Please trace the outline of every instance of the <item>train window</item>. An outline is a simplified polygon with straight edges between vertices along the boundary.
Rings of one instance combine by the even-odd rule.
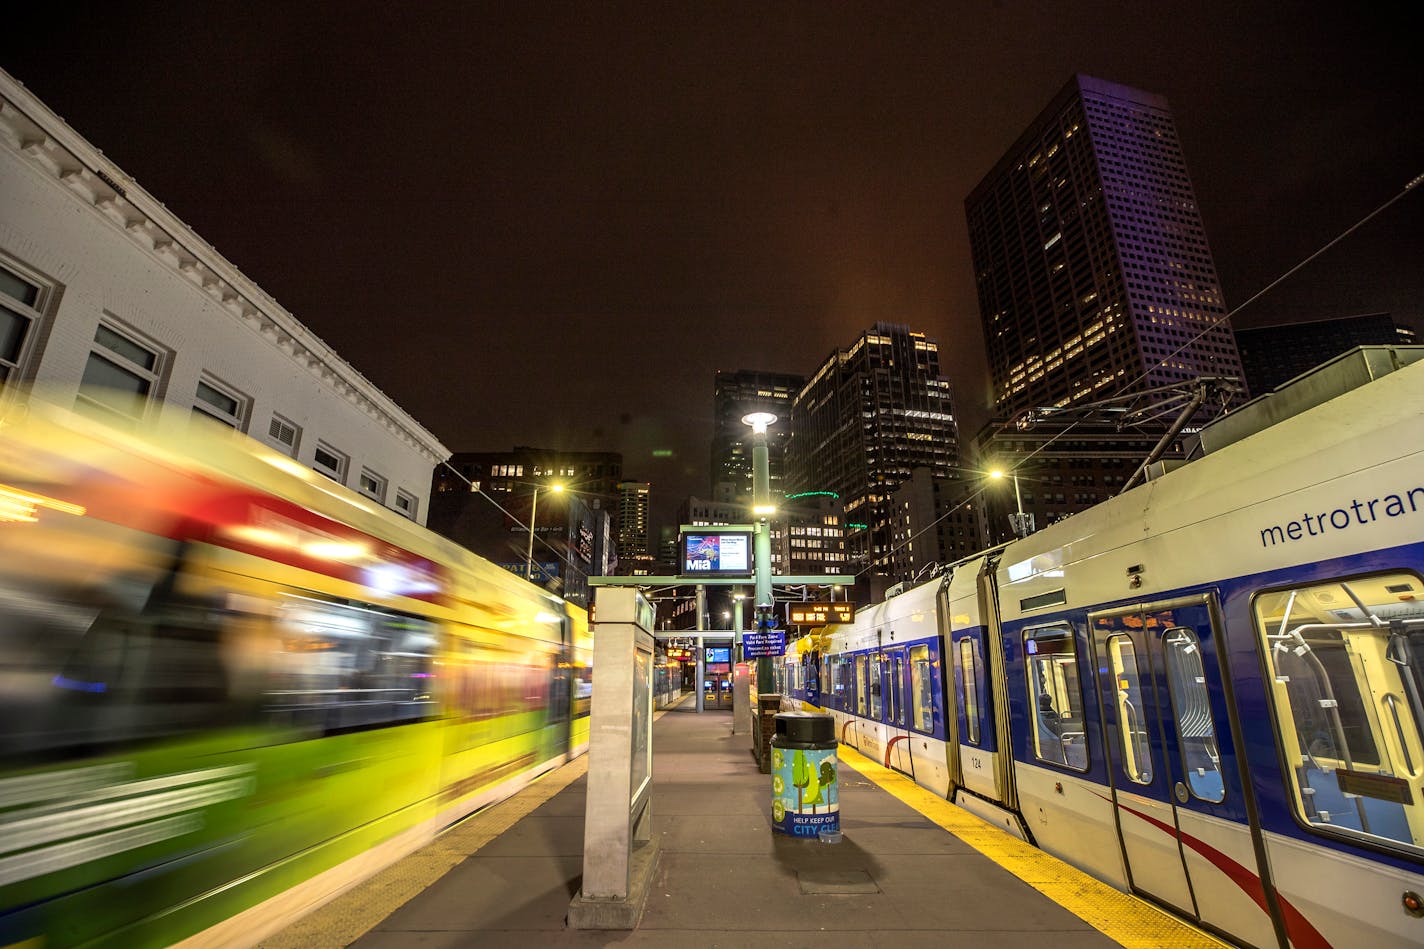
[[[884,688],[881,682],[881,674],[880,655],[871,655],[869,664],[870,678],[870,717],[878,721],[884,717]]]
[[[1258,595],[1252,605],[1269,672],[1274,719],[1298,817],[1311,827],[1348,835],[1360,835],[1424,849],[1424,826],[1413,813],[1424,801],[1424,622],[1415,599],[1424,588],[1418,576],[1401,572],[1299,586]]]
[[[292,595],[283,598],[274,627],[277,638],[273,687],[266,694],[266,717],[275,723],[332,731],[392,724],[428,717],[435,713],[432,668],[438,633],[434,624],[422,618],[388,612],[356,604]]]
[[[865,654],[855,657],[855,678],[857,714],[864,718],[867,714],[868,676],[868,658]]]
[[[1150,713],[1143,700],[1134,644],[1130,638],[1120,635],[1110,637],[1107,642],[1107,652],[1115,688],[1115,698],[1123,773],[1130,780],[1139,784],[1150,784],[1153,778],[1151,749],[1146,718]]]
[[[1224,800],[1224,784],[1220,769],[1220,760],[1198,640],[1194,632],[1186,627],[1173,627],[1166,630],[1162,640],[1165,658],[1167,684],[1175,714],[1186,782],[1192,794],[1199,799],[1216,803]]]
[[[976,643],[972,638],[964,638],[959,642],[959,663],[962,680],[961,707],[966,723],[966,737],[969,742],[978,745],[981,735],[980,729],[981,711],[978,687],[979,673]]]
[[[889,712],[889,721],[900,727],[906,727],[906,712],[903,698],[905,685],[905,654],[901,649],[889,654],[889,676],[890,682],[887,694],[887,700]]]
[[[1064,626],[1029,628],[1024,634],[1026,670],[1035,724],[1033,731],[1034,751],[1039,759],[1079,770],[1087,770],[1088,762],[1081,689],[1077,662],[1075,637],[1071,628]]]
[[[838,656],[835,661],[835,693],[839,710],[848,711],[852,692],[853,658],[846,656]]]
[[[185,547],[85,517],[15,522],[0,537],[0,722],[0,759],[94,755],[120,744],[142,742],[251,721],[254,710],[243,700],[242,649],[225,616],[194,579]]]
[[[930,650],[927,645],[919,645],[909,648],[912,693],[913,723],[915,728],[924,732],[933,732],[933,679]]]

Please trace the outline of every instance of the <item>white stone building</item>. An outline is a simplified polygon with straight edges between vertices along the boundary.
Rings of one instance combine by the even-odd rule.
[[[403,515],[424,524],[433,467],[450,456],[438,440],[7,73],[0,69],[0,404],[27,397],[31,391],[96,412],[145,419],[198,412],[239,429]]]

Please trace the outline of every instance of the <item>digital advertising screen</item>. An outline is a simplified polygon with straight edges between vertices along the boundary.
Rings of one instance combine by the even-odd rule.
[[[707,674],[722,673],[729,673],[731,669],[731,647],[706,647],[704,654],[704,667]]]
[[[751,534],[744,532],[729,533],[688,533],[683,536],[683,553],[681,574],[685,576],[702,575],[726,576],[731,575],[749,575],[753,572]]]

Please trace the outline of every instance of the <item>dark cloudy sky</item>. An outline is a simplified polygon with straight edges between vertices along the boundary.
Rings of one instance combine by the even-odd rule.
[[[977,426],[988,398],[962,200],[1075,71],[1166,95],[1174,113],[1229,307],[1236,307],[1390,199],[1424,169],[1424,86],[1416,29],[1384,5],[1262,2],[568,3],[279,2],[169,3],[41,4],[27,23],[8,16],[0,64],[454,450],[504,450],[516,444],[623,451],[626,475],[652,481],[662,499],[706,490],[713,372],[719,368],[806,372],[878,319],[907,323],[938,340],[964,419]],[[1386,310],[1419,326],[1424,288],[1424,195],[1412,192],[1240,315],[1240,326]]]

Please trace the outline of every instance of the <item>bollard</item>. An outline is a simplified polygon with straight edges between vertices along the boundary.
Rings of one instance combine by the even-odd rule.
[[[835,726],[833,716],[817,713],[792,712],[775,715],[775,732],[771,742],[771,768],[773,792],[772,814],[774,831],[792,836],[833,841],[839,840],[839,810]]]

